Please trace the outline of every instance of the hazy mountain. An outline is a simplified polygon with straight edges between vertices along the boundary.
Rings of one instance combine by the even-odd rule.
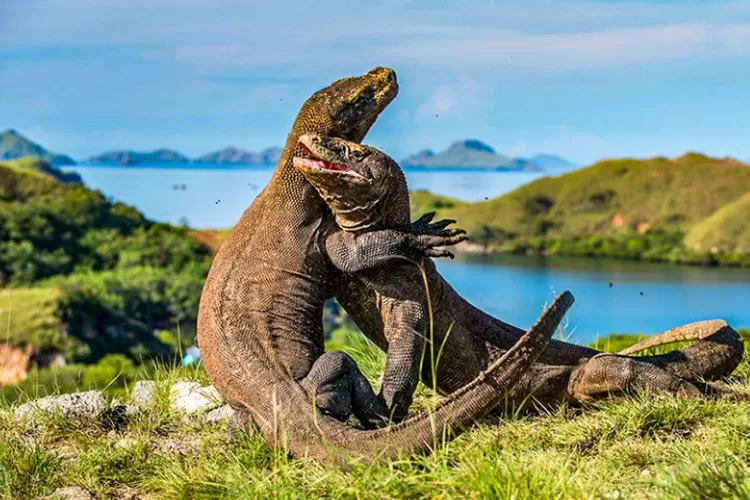
[[[530,161],[540,166],[545,170],[554,171],[554,170],[563,171],[571,170],[577,168],[578,166],[570,161],[557,155],[549,154],[539,154],[530,158]]]
[[[88,161],[92,163],[116,163],[123,165],[158,164],[161,163],[189,163],[190,159],[178,152],[168,149],[159,149],[152,152],[139,152],[127,150],[113,151],[90,157]]]
[[[54,165],[74,165],[77,163],[73,159],[66,155],[53,153],[26,138],[17,131],[13,129],[9,129],[4,132],[0,133],[0,160],[7,160],[25,157],[34,157]]]
[[[281,148],[277,147],[272,147],[260,152],[253,152],[230,146],[218,151],[212,152],[195,159],[196,163],[240,164],[250,164],[254,165],[267,164],[273,165],[278,162],[281,154]]]
[[[494,149],[479,140],[467,139],[454,142],[444,151],[436,153],[430,150],[424,150],[403,160],[402,166],[434,167],[473,168],[492,170],[527,171],[538,171],[542,168],[532,161],[521,158],[514,158],[496,153]]]

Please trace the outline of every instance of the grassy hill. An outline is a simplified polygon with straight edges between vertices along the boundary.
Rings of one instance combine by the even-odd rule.
[[[47,161],[37,158],[28,156],[12,160],[6,160],[2,163],[6,168],[14,170],[20,173],[26,173],[32,175],[37,174],[37,178],[52,177],[64,184],[68,184],[81,183],[81,176],[74,172],[64,172],[51,166]]]
[[[685,242],[688,247],[695,250],[717,248],[739,253],[750,253],[750,191],[735,200],[723,206],[711,215],[694,225],[686,235]]]
[[[750,167],[734,160],[711,158],[700,154],[690,153],[674,159],[663,158],[606,160],[584,169],[553,178],[542,178],[503,196],[488,201],[451,207],[440,211],[439,216],[457,219],[475,241],[498,251],[528,251],[681,261],[722,259],[731,260],[730,254],[743,251],[748,233],[746,218],[750,189]],[[703,239],[702,249],[697,249],[695,243]]]

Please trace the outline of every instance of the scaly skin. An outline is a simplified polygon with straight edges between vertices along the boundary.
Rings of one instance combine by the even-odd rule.
[[[703,339],[699,344],[663,355],[634,358],[609,354],[563,342],[553,342],[539,361],[512,392],[509,403],[519,403],[530,395],[542,403],[588,403],[609,395],[626,393],[636,389],[673,392],[696,396],[701,394],[697,386],[686,381],[717,377],[730,373],[741,359],[742,345],[737,334],[723,321],[707,321],[684,326],[655,337],[654,345],[676,339]],[[424,302],[425,287],[416,267],[407,263],[389,265],[388,269],[360,270],[333,257],[333,263],[345,273],[337,297],[366,335],[387,352],[386,370],[381,392],[392,413],[400,418],[406,414],[419,372],[420,354],[428,333]],[[337,170],[322,169],[301,160],[295,165],[316,188],[333,212],[341,228],[361,238],[370,231],[388,228],[417,230],[421,227],[445,227],[454,221],[443,221],[431,225],[429,214],[413,225],[409,224],[408,192],[405,179],[395,161],[376,149],[343,140],[310,135],[300,139],[317,157],[337,166]],[[514,343],[521,331],[476,309],[457,294],[440,276],[429,258],[422,262],[430,291],[434,325],[433,353],[443,350],[437,368],[429,362],[422,364],[422,380],[447,395],[466,384]],[[371,183],[355,188],[352,181],[362,176],[371,178]]]
[[[416,234],[406,231],[374,231],[359,239],[340,231],[313,187],[292,167],[293,157],[306,157],[297,140],[303,134],[312,132],[361,141],[368,129],[398,91],[394,71],[377,67],[363,76],[340,80],[313,95],[300,109],[271,181],[241,217],[213,262],[201,296],[198,320],[198,343],[209,378],[228,403],[250,418],[252,423],[274,446],[282,447],[294,455],[329,460],[346,455],[369,461],[428,450],[443,434],[456,435],[496,406],[542,352],[574,298],[564,292],[515,346],[468,384],[440,403],[432,417],[419,413],[401,423],[377,430],[358,430],[341,421],[352,411],[365,424],[380,425],[386,409],[352,361],[342,353],[323,353],[322,308],[340,278],[326,251],[347,262],[348,255],[364,270],[404,257],[418,258],[437,246],[453,244],[459,239],[438,229],[437,234]],[[327,245],[330,235],[342,232],[338,245]]]

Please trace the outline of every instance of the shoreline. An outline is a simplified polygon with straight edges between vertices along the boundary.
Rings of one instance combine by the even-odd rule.
[[[624,262],[640,262],[658,264],[666,264],[678,266],[683,266],[709,268],[742,269],[750,269],[750,263],[743,262],[735,263],[730,263],[718,261],[704,262],[697,260],[674,260],[654,258],[629,258],[613,255],[584,255],[573,253],[563,252],[535,251],[531,249],[524,251],[506,250],[502,250],[467,241],[459,243],[453,248],[456,255],[480,255],[484,256],[503,255],[515,255],[549,257],[560,257],[595,260],[608,260]]]

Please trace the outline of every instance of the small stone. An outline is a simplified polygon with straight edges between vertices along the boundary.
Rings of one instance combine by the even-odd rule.
[[[123,437],[114,443],[114,447],[120,449],[127,449],[132,448],[138,445],[138,440],[134,438],[130,437]]]
[[[91,418],[95,417],[102,413],[106,408],[106,400],[103,394],[98,391],[89,391],[85,392],[45,397],[19,406],[15,411],[15,415],[17,419],[21,420],[38,418],[44,414],[54,415],[59,413],[66,418],[74,419]]]
[[[197,454],[200,449],[200,443],[197,439],[174,440],[170,439],[165,441],[159,446],[158,445],[154,451],[157,455],[173,455],[175,454],[183,456],[189,456]]]
[[[137,381],[134,387],[131,395],[133,403],[137,406],[142,408],[151,406],[154,402],[154,397],[156,390],[156,385],[154,381]]]
[[[95,500],[95,498],[89,491],[77,486],[70,486],[57,489],[50,495],[46,497],[38,497],[47,500]]]
[[[234,409],[229,405],[224,405],[209,412],[205,415],[204,420],[208,423],[216,423],[228,421],[234,418],[236,413]]]
[[[122,485],[115,487],[113,497],[119,500],[140,500],[141,498],[138,492],[134,488],[127,486]]]
[[[180,411],[189,414],[208,411],[221,405],[222,399],[217,390],[212,386],[202,387],[198,382],[178,382],[173,385],[170,390],[171,409],[175,411]]]

